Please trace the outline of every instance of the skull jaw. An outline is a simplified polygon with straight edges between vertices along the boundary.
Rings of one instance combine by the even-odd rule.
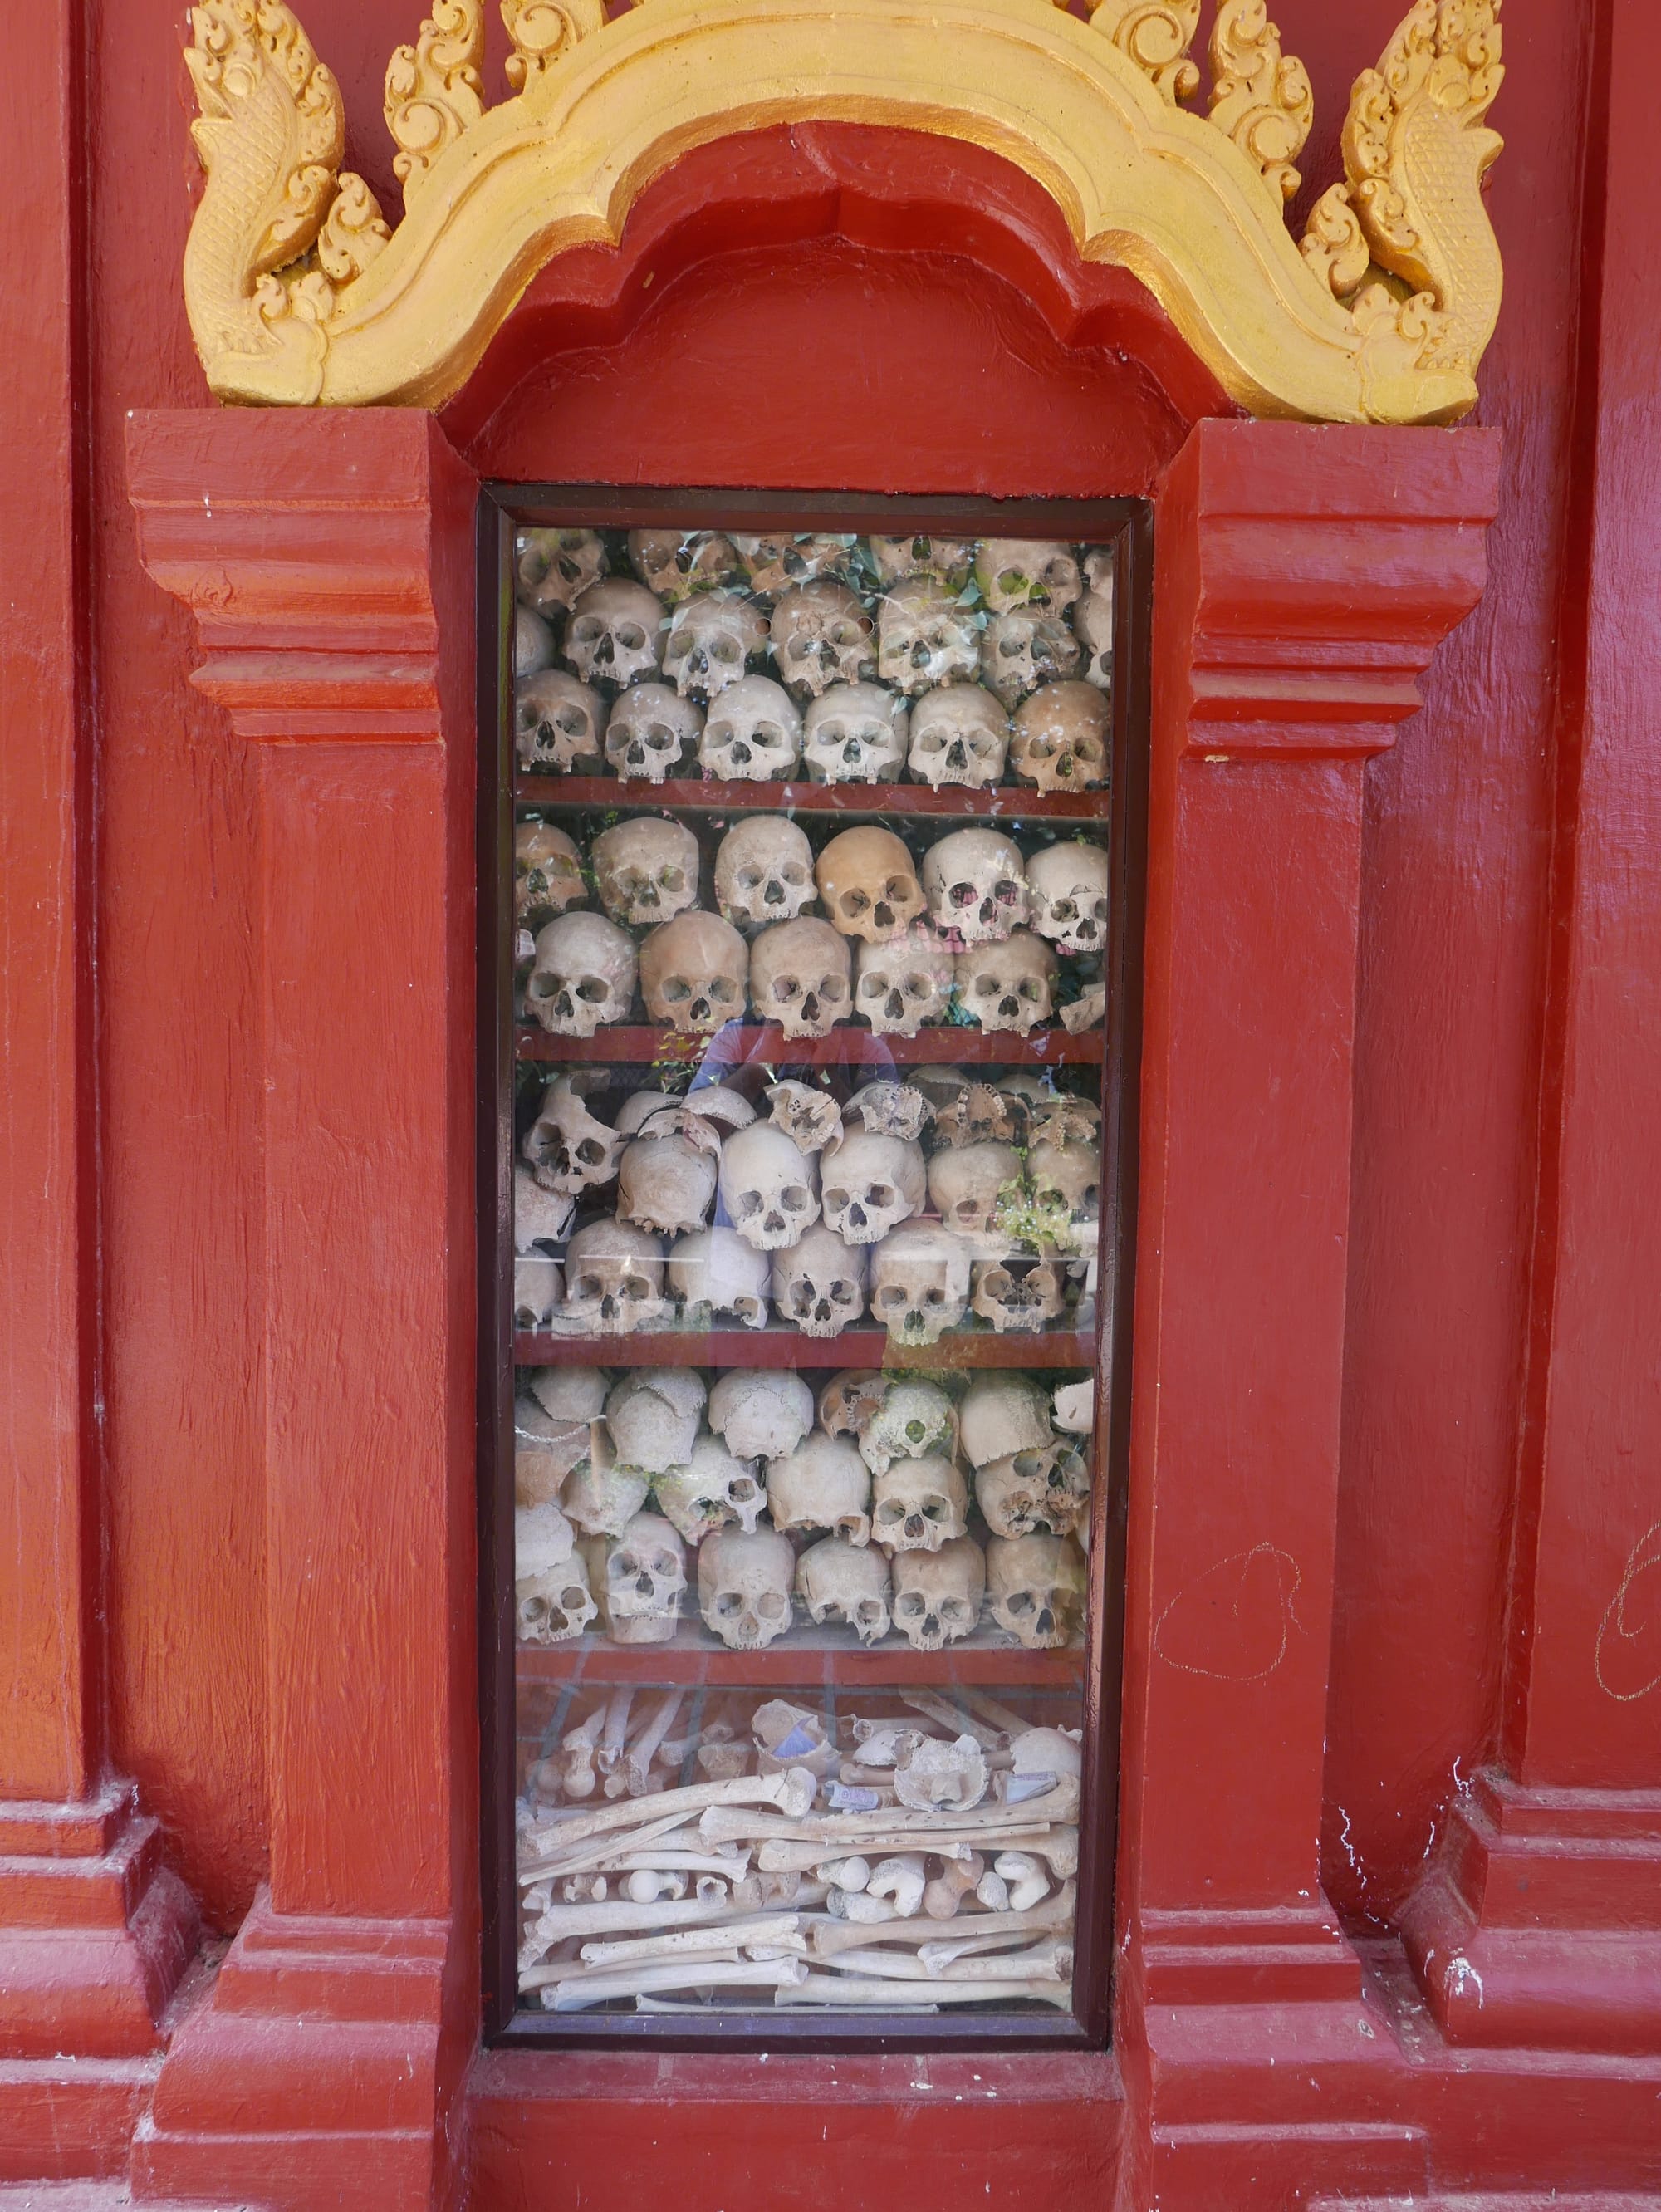
[[[663,1613],[620,1614],[614,1610],[609,1615],[609,1637],[614,1644],[627,1646],[663,1644],[673,1640],[677,1624],[677,1613],[671,1610]]]
[[[747,1609],[735,1619],[727,1619],[718,1614],[709,1624],[714,1632],[729,1648],[740,1650],[755,1650],[765,1648],[788,1627],[788,1608],[785,1618],[777,1622],[764,1620],[756,1613]]]

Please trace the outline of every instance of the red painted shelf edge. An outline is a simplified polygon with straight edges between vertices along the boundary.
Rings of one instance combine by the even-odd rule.
[[[844,1369],[1092,1368],[1096,1357],[1095,1337],[1089,1332],[1068,1331],[1026,1336],[968,1334],[943,1338],[935,1346],[894,1346],[884,1330],[855,1328],[831,1339],[810,1339],[792,1329],[737,1329],[702,1332],[643,1330],[625,1336],[566,1338],[546,1333],[518,1332],[513,1340],[514,1363],[520,1366],[716,1366],[742,1368]]]
[[[652,1024],[620,1024],[600,1027],[591,1037],[567,1037],[523,1025],[514,1030],[514,1054],[518,1062],[543,1064],[694,1062],[731,1066],[758,1060],[778,1065],[896,1066],[967,1064],[1033,1066],[1097,1066],[1105,1059],[1105,1033],[1100,1026],[1076,1036],[1058,1024],[1026,1036],[966,1028],[924,1028],[914,1037],[887,1036],[844,1024],[821,1038],[788,1040],[776,1024],[734,1024],[706,1036],[668,1031]]]
[[[791,811],[830,814],[901,814],[935,817],[949,827],[956,817],[967,815],[978,822],[1043,822],[1106,824],[1110,795],[1105,787],[1077,793],[1046,793],[1015,785],[979,788],[963,786],[785,783],[674,778],[660,784],[603,776],[544,776],[521,775],[515,778],[514,795],[517,804],[579,809],[630,807],[700,811]]]

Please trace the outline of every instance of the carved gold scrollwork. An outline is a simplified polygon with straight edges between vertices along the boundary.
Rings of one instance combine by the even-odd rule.
[[[434,0],[433,13],[422,24],[415,43],[395,49],[385,74],[385,111],[388,128],[397,149],[392,167],[404,189],[406,205],[445,149],[479,119],[483,112],[481,71],[483,56],[482,0]]]
[[[1294,197],[1301,180],[1294,161],[1307,138],[1313,116],[1313,94],[1304,65],[1296,58],[1282,55],[1277,27],[1268,20],[1265,0],[1220,0],[1209,45],[1212,81],[1209,118],[1248,155],[1282,203]]]
[[[1090,18],[1093,27],[1106,34],[1173,104],[1188,98],[1199,88],[1200,71],[1188,53],[1198,24],[1199,0],[1098,0]]]
[[[337,286],[361,274],[391,240],[391,233],[372,190],[362,178],[350,172],[341,174],[338,189],[318,235],[316,251],[320,270]]]
[[[606,20],[603,0],[502,0],[501,13],[514,51],[506,63],[506,76],[514,92],[521,92],[579,40],[602,29]]]

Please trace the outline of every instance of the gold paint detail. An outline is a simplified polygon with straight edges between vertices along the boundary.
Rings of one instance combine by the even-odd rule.
[[[1220,0],[1209,45],[1212,81],[1209,118],[1252,160],[1282,204],[1293,199],[1302,181],[1294,162],[1309,134],[1313,117],[1313,93],[1301,61],[1282,54],[1277,27],[1268,19],[1265,0]]]
[[[482,116],[482,72],[484,46],[482,0],[435,0],[432,15],[423,21],[415,44],[397,46],[388,64],[385,83],[385,120],[397,148],[392,167],[404,189],[406,209],[441,155]]]
[[[506,76],[514,92],[522,92],[528,82],[539,76],[581,40],[602,29],[606,21],[603,0],[502,0],[501,13],[514,51],[506,63]]]
[[[1191,98],[1200,84],[1200,70],[1188,53],[1199,21],[1199,0],[1099,0],[1090,17],[1092,27],[1109,37],[1118,50],[1125,54],[1172,104]]]
[[[1498,312],[1501,271],[1480,186],[1501,141],[1483,122],[1500,79],[1499,0],[1416,0],[1379,63],[1357,81],[1344,133],[1345,179],[1321,196],[1300,246],[1288,234],[1282,207],[1309,125],[1307,87],[1258,0],[1221,0],[1210,46],[1215,78],[1209,118],[1181,106],[1198,0],[1102,0],[1088,25],[1049,0],[649,0],[604,21],[602,0],[502,0],[517,95],[487,112],[479,94],[483,0],[438,0],[415,44],[393,58],[387,95],[406,211],[391,228],[361,177],[338,174],[345,138],[339,93],[284,0],[201,0],[188,58],[201,112],[192,132],[208,179],[185,252],[185,292],[192,331],[215,395],[252,404],[438,406],[462,386],[536,272],[573,246],[618,244],[639,194],[685,153],[735,133],[824,120],[923,131],[982,148],[1024,171],[1055,201],[1082,259],[1122,265],[1148,288],[1227,392],[1250,414],[1317,421],[1448,422],[1475,404],[1475,372]]]

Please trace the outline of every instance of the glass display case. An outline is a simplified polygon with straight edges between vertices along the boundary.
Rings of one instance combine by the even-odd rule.
[[[484,1237],[482,1321],[488,1921],[497,1971],[495,2025],[518,2036],[1024,2040],[1099,2033],[1105,2014],[1118,1581],[1113,1463],[1122,1434],[1136,815],[1139,785],[1138,511],[1129,503],[973,509],[693,495],[644,500],[499,488],[482,533]]]

